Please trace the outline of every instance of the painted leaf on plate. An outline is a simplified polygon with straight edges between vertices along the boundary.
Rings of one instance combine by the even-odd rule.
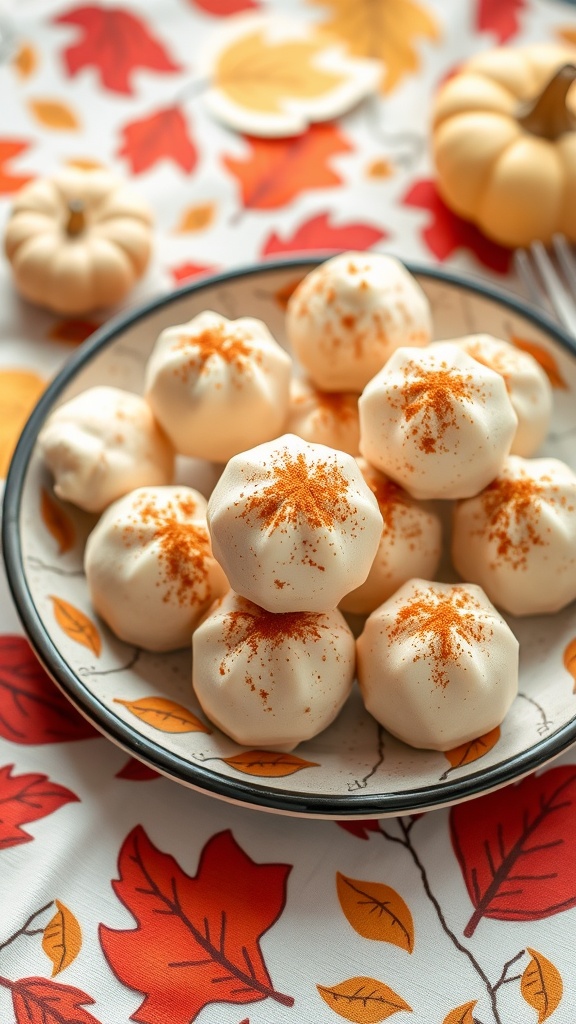
[[[317,985],[318,992],[327,1005],[336,1013],[347,1020],[360,1024],[378,1024],[401,1010],[411,1012],[411,1007],[391,989],[381,982],[367,976],[358,976],[346,980],[336,985],[328,986]]]
[[[453,807],[449,813],[452,842],[474,910],[464,932],[469,938],[483,918],[513,921],[539,920],[576,906],[576,844],[573,839],[576,804],[576,765],[552,768],[537,776],[530,776],[514,786]]]
[[[0,194],[12,193],[18,190],[31,180],[34,175],[13,173],[6,166],[9,162],[29,148],[30,142],[4,138],[0,140]]]
[[[121,779],[133,781],[147,781],[160,778],[161,776],[157,771],[135,758],[130,757],[125,763],[121,769],[116,773],[115,777]]]
[[[521,976],[521,993],[524,999],[538,1014],[538,1024],[543,1024],[554,1012],[560,1003],[563,993],[563,985],[561,976],[557,968],[546,957],[527,946],[527,951],[532,958]]]
[[[48,339],[73,344],[79,344],[83,342],[101,325],[97,322],[78,319],[67,319],[54,323],[48,333]],[[75,166],[79,166],[76,161]],[[82,169],[90,169],[86,167]]]
[[[70,639],[87,648],[97,657],[101,654],[101,638],[98,629],[88,616],[72,604],[54,595],[50,595],[53,607],[54,616],[59,626]]]
[[[279,753],[270,751],[254,750],[249,750],[221,760],[243,774],[260,777],[277,778],[289,776],[305,768],[318,767],[317,763],[304,760],[291,753]]]
[[[564,666],[574,680],[574,691],[576,694],[576,638],[573,638],[568,644],[564,650],[563,661]]]
[[[64,554],[75,546],[75,530],[71,519],[63,507],[46,488],[41,488],[40,508],[41,518],[48,531],[56,542],[60,554]]]
[[[507,0],[506,4],[500,0],[477,0],[476,15],[476,28],[478,32],[489,32],[495,35],[497,42],[501,45],[505,43],[518,33],[520,26],[520,16],[526,9],[526,0]]]
[[[82,935],[80,926],[75,916],[66,906],[56,899],[55,901],[56,912],[43,930],[42,947],[52,964],[52,977],[58,975],[75,960],[82,946]]]
[[[115,698],[115,702],[125,707],[132,715],[161,732],[172,733],[203,732],[210,734],[211,730],[188,709],[176,702],[159,696],[148,696],[132,701]]]
[[[100,940],[106,959],[119,981],[145,996],[134,1017],[142,1024],[190,1024],[206,1005],[216,1002],[244,1004],[269,998],[283,1006],[293,1006],[293,998],[274,989],[260,946],[261,938],[279,918],[285,906],[286,881],[291,868],[285,864],[257,864],[237,844],[230,830],[216,834],[205,844],[195,877],[188,876],[173,857],[155,847],[140,826],[128,835],[119,854],[119,880],[113,882],[114,891],[138,924],[123,931],[100,925]]]
[[[326,188],[341,184],[342,178],[329,164],[332,158],[352,151],[353,147],[335,124],[317,124],[308,129],[306,133],[296,138],[280,139],[270,139],[246,138],[248,153],[242,158],[223,156],[223,164],[238,180],[244,207],[250,209],[273,209],[286,205],[303,192],[316,188]]]
[[[543,346],[531,340],[512,334],[510,340],[512,344],[531,355],[539,364],[546,374],[552,386],[557,389],[564,390],[568,390],[568,386],[560,371],[556,360],[553,354]]]
[[[28,99],[28,106],[36,121],[43,127],[58,131],[78,130],[80,126],[79,119],[69,104],[56,100]]]
[[[366,819],[361,820],[340,820],[336,822],[337,825],[357,838],[368,841],[370,832],[380,832],[379,820]]]
[[[78,740],[95,737],[99,735],[89,722],[81,716],[51,680],[33,653],[27,640],[20,636],[4,635],[0,637],[0,736],[11,742],[27,745],[32,745]]]
[[[500,727],[497,726],[489,732],[473,740],[446,751],[444,751],[444,755],[453,769],[459,768],[465,765],[473,763],[487,754],[498,742],[501,734]]]
[[[16,1024],[100,1024],[102,1023],[83,1007],[93,1005],[95,1001],[80,989],[39,977],[28,977],[9,983],[12,996]]]
[[[0,409],[2,413],[0,417],[0,478],[6,476],[11,457],[21,432],[34,406],[45,388],[46,382],[34,372],[4,368],[0,370]]]
[[[171,106],[128,123],[121,130],[122,143],[117,155],[126,159],[133,174],[139,174],[149,169],[162,160],[170,160],[188,174],[194,169],[197,161],[197,152],[189,134],[188,123],[179,107]]]
[[[68,802],[78,802],[78,797],[68,789],[53,782],[46,775],[34,773],[12,775],[13,764],[0,767],[0,850],[32,841],[33,837],[20,826],[50,815]]]
[[[132,77],[136,70],[145,69],[164,73],[181,71],[180,67],[171,58],[164,44],[154,37],[144,19],[129,11],[107,5],[92,4],[73,8],[57,16],[54,20],[56,24],[69,25],[80,30],[80,40],[65,48],[63,55],[64,64],[68,74],[74,76],[88,65],[97,69],[102,87],[115,92],[129,94],[134,92]]]
[[[200,231],[205,229],[213,223],[216,213],[216,206],[212,201],[187,207],[183,212],[175,229],[176,233],[188,233]]]
[[[444,1019],[442,1024],[476,1024],[473,1015],[473,1010],[477,1003],[477,1000],[473,1000],[457,1007],[448,1014]]]
[[[357,933],[368,939],[389,942],[412,953],[414,946],[414,926],[411,912],[402,897],[391,887],[381,883],[354,879],[337,872],[336,877],[338,898],[342,909],[348,921]]]
[[[261,255],[266,256],[294,251],[347,250],[365,250],[388,237],[388,233],[383,228],[364,223],[353,223],[334,225],[331,221],[331,214],[326,212],[310,218],[304,222],[290,235],[283,238],[274,231],[267,238],[262,249]]]
[[[28,43],[22,43],[12,59],[12,65],[16,70],[20,78],[26,79],[32,76],[36,70],[38,65],[38,53],[35,47]]]

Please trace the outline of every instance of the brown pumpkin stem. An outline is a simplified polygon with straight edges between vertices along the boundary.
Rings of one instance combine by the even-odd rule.
[[[576,65],[570,64],[564,64],[551,78],[538,96],[532,100],[522,104],[518,112],[518,121],[527,131],[550,140],[554,140],[565,132],[574,130],[576,126],[576,119],[569,109],[566,102],[569,89],[576,79]]]
[[[67,205],[68,213],[68,218],[65,227],[66,232],[70,236],[75,236],[81,233],[84,229],[86,224],[85,209],[84,204],[82,200],[75,199],[68,201]]]

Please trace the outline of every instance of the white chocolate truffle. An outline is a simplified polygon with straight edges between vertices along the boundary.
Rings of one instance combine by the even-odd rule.
[[[394,257],[376,253],[348,252],[331,258],[307,275],[295,290],[288,303],[286,324],[288,336],[295,354],[316,387],[326,391],[360,391],[381,368],[395,349],[401,346],[425,346],[431,340],[431,318],[428,300],[416,281],[403,265]]]
[[[54,478],[54,490],[58,497],[74,504],[88,512],[99,513],[114,501],[138,487],[171,484],[174,468],[174,453],[170,443],[156,422],[147,403],[138,395],[109,386],[97,386],[81,393],[55,410],[47,420],[37,439],[41,453]]]
[[[355,457],[359,452],[359,428],[358,397],[357,393],[320,391],[307,381],[294,379],[291,385],[288,418],[285,432],[294,434],[309,442],[323,444],[329,447],[346,452]]]
[[[260,320],[249,318],[230,320],[212,311],[204,311],[186,324],[170,327],[160,334],[147,365],[145,395],[155,415],[179,454],[223,463],[239,452],[275,437],[283,430],[287,413],[292,361]]]
[[[534,357],[506,341],[484,334],[465,336],[451,341],[476,360],[503,376],[513,408],[518,418],[518,426],[510,449],[511,454],[526,457],[533,456],[545,439],[549,429],[553,408],[553,395],[550,381]]]
[[[359,400],[360,426],[360,450],[366,460],[399,483],[415,498],[463,498],[476,494],[496,476],[508,453],[517,425],[517,419],[501,376],[478,362],[452,343],[438,343],[426,349],[402,348],[397,350],[377,376],[368,384]]]
[[[453,516],[452,557],[455,568],[465,579],[480,584],[494,603],[513,615],[522,616],[557,612],[576,598],[576,474],[561,461],[550,458],[527,460],[512,455],[506,461],[498,476],[480,494],[456,505]]]
[[[212,555],[205,515],[207,502],[199,492],[184,486],[140,488],[116,502],[104,513],[87,540],[84,565],[93,607],[118,637],[126,642],[151,651],[165,651],[188,646],[194,628],[211,604],[229,588],[223,571]]]
[[[519,644],[513,633],[479,587],[471,585],[451,585],[415,579],[407,583],[367,619],[364,630],[357,642],[358,680],[366,708],[390,733],[411,746],[445,751],[476,739],[500,725],[518,691]]]
[[[251,747],[289,750],[323,730],[334,720],[350,693],[355,673],[355,645],[353,634],[337,609],[326,613],[270,613],[231,591],[206,617],[193,635],[193,688],[204,712],[214,724],[238,743]]]
[[[355,460],[350,456],[322,445],[309,444],[291,434],[238,455],[228,463],[209,500],[208,521],[215,556],[223,567],[234,590],[271,612],[326,612],[336,607],[343,596],[366,579],[375,556],[382,530],[382,519],[376,499],[363,479]]]
[[[339,606],[341,610],[355,614],[368,614],[393,595],[400,586],[414,577],[433,578],[438,568],[442,551],[442,527],[440,518],[430,503],[418,502],[392,480],[382,474],[363,459],[358,459],[358,464],[365,480],[377,499],[384,525],[377,553],[366,581],[353,591],[344,597]]]

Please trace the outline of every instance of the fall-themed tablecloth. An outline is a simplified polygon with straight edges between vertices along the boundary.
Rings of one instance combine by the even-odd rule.
[[[449,810],[398,819],[342,823],[284,817],[227,804],[163,779],[100,736],[61,696],[32,656],[0,573],[0,1024],[189,1024],[326,1024],[341,1019],[367,1024],[397,1015],[424,1024],[573,1024],[576,1015],[576,752],[516,785]],[[28,0],[0,3],[0,208],[3,221],[18,187],[67,163],[108,166],[131,181],[152,206],[156,221],[154,262],[125,307],[205,273],[293,251],[372,247],[418,261],[439,262],[516,289],[509,254],[449,212],[434,190],[428,146],[428,116],[434,89],[469,55],[500,43],[576,39],[574,8],[555,0]],[[346,38],[353,53],[384,62],[381,90],[336,120],[315,124],[293,137],[263,138],[226,127],[204,103],[201,58],[205,45],[240,11],[279,13],[327,27]],[[15,296],[6,259],[0,263],[0,474],[4,476],[18,430],[47,380],[105,317],[62,319],[25,303]],[[284,58],[279,50],[267,67],[279,68]],[[291,66],[298,76],[306,73],[305,62]]]

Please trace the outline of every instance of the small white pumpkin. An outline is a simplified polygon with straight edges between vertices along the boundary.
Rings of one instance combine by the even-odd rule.
[[[148,263],[152,245],[152,215],[147,205],[115,176],[103,169],[85,170],[68,166],[49,178],[35,180],[24,187],[17,195],[8,220],[5,237],[5,250],[12,267],[16,289],[32,302],[63,315],[78,315],[119,302],[142,275]]]

